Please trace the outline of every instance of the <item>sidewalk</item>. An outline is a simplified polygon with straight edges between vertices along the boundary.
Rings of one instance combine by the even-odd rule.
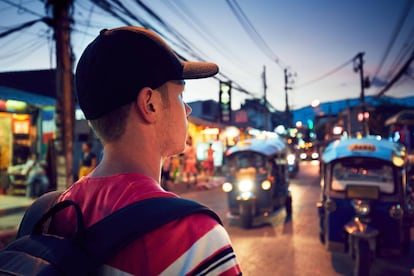
[[[34,200],[23,196],[0,195],[0,248],[1,248],[14,238],[19,224],[24,214],[24,211],[30,206],[33,201]]]
[[[3,194],[1,195],[0,196],[0,218],[4,216],[26,210],[31,204],[33,201],[33,199],[22,196],[5,195]],[[0,226],[1,228],[1,223]]]
[[[169,190],[177,194],[181,194],[193,190],[204,190],[213,189],[222,185],[225,181],[225,177],[219,176],[215,176],[211,178],[213,179],[209,180],[209,181],[202,176],[198,178],[196,183],[191,182],[193,181],[193,180],[188,183],[183,181],[176,183],[169,183]]]

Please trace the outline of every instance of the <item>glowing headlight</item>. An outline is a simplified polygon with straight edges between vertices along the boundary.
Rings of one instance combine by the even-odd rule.
[[[311,156],[313,160],[314,159],[318,159],[319,158],[319,154],[317,152],[313,152]]]
[[[238,185],[240,191],[243,192],[248,192],[252,190],[253,186],[253,181],[249,179],[244,179],[240,181]]]
[[[307,158],[307,154],[305,153],[301,153],[300,156],[301,159],[306,159]]]
[[[367,202],[361,201],[356,201],[354,205],[355,212],[360,216],[365,216],[369,214],[370,212],[370,206]]]
[[[289,165],[293,165],[295,162],[296,157],[295,156],[294,154],[289,154],[287,157],[287,161]]]
[[[271,187],[272,186],[270,181],[268,180],[264,180],[261,184],[262,189],[265,190],[269,190]]]
[[[222,189],[224,192],[228,192],[232,191],[233,187],[233,185],[231,183],[227,182],[226,182],[222,185]]]

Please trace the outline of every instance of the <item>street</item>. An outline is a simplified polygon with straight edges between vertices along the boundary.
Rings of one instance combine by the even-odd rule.
[[[255,226],[251,229],[246,230],[238,226],[236,221],[231,221],[226,217],[227,205],[227,199],[225,193],[219,188],[202,191],[185,191],[179,194],[183,197],[192,199],[203,203],[217,212],[222,219],[232,241],[234,249],[245,275],[352,275],[353,263],[350,257],[344,253],[329,253],[319,241],[318,232],[318,218],[316,206],[319,196],[319,164],[315,161],[301,163],[300,172],[296,178],[291,180],[290,186],[293,199],[293,214],[292,219],[286,220],[284,210],[274,217]],[[410,255],[388,259],[377,258],[374,263],[371,275],[413,275],[410,270],[414,268],[414,243],[412,240]],[[413,237],[413,230],[410,235]]]

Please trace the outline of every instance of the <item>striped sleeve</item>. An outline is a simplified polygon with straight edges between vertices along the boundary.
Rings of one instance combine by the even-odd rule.
[[[241,275],[241,271],[226,231],[221,225],[217,225],[206,233],[177,259],[160,274],[163,275],[221,275],[225,276],[229,275]]]

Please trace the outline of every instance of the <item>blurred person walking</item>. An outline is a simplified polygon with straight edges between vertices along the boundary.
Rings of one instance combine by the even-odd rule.
[[[196,184],[197,182],[197,176],[198,172],[197,165],[196,150],[193,144],[193,141],[191,136],[189,136],[186,143],[186,147],[184,153],[184,171],[186,179],[187,185],[187,187],[189,187],[191,183]]]
[[[84,142],[82,145],[82,156],[80,162],[78,178],[79,179],[87,175],[92,172],[92,170],[96,167],[97,163],[97,158],[96,154],[91,151],[92,147],[92,144],[88,142]]]

